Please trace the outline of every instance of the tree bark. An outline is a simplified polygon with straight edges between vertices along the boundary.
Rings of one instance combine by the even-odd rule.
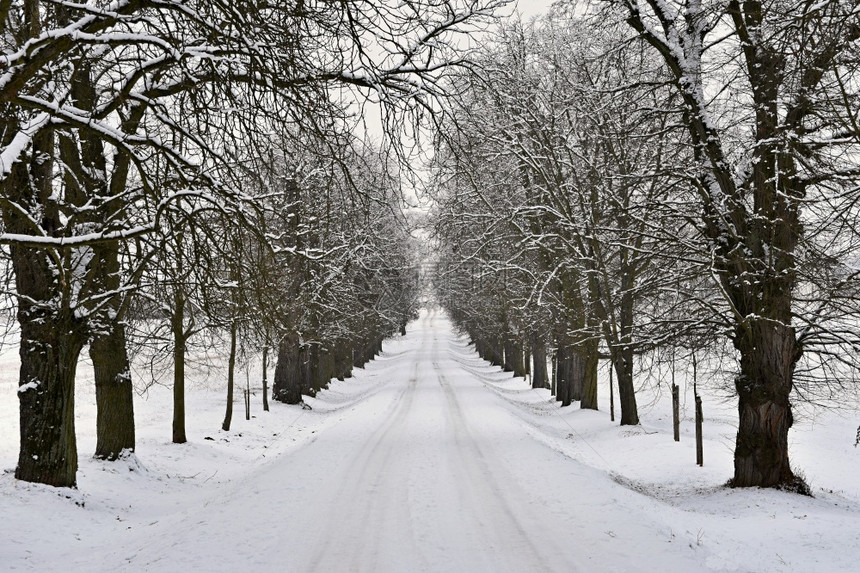
[[[740,372],[735,381],[739,399],[739,423],[734,457],[735,467],[734,476],[730,483],[734,487],[794,485],[797,481],[790,467],[788,451],[788,432],[793,423],[789,399],[796,355],[794,331],[791,327],[763,320],[749,321],[749,327],[739,334],[736,344],[741,352]]]
[[[221,428],[225,431],[230,431],[233,409],[235,372],[237,331],[237,321],[232,320],[230,330],[230,349],[228,361],[227,401],[226,406],[225,417]]]
[[[75,435],[74,402],[75,373],[79,355],[85,343],[85,337],[68,314],[62,313],[58,316],[43,312],[22,298],[19,302],[19,319],[21,323],[20,354],[21,363],[18,394],[20,405],[20,447],[18,464],[15,473],[16,479],[62,487],[75,487],[78,461]],[[19,261],[16,265],[16,281],[20,294],[26,296],[32,293],[32,288],[21,289],[29,278]],[[13,248],[13,262],[23,257],[35,261],[44,258],[39,254],[26,249]]]
[[[501,339],[495,338],[488,342],[488,347],[490,362],[493,366],[503,366],[503,345]]]
[[[335,368],[335,376],[340,382],[352,376],[351,370],[352,364],[351,351],[352,345],[344,341],[340,340],[335,342],[333,347]]]
[[[532,377],[532,388],[550,388],[548,378],[547,363],[546,346],[544,340],[535,340],[532,345],[532,358],[533,362]]]
[[[635,389],[633,377],[633,350],[628,348],[614,349],[611,352],[617,378],[618,395],[621,412],[620,425],[639,425],[638,409],[635,397]]]
[[[328,388],[331,380],[335,375],[335,367],[333,354],[329,348],[325,347],[320,349],[318,376],[318,380],[317,384],[318,390]]]
[[[133,397],[134,393],[131,379],[124,324],[119,321],[109,327],[109,331],[94,337],[90,344],[89,354],[93,364],[95,383],[97,414],[97,441],[95,455],[98,459],[117,460],[124,451],[133,452],[135,448],[135,430]]]
[[[571,366],[570,349],[559,343],[556,362],[556,400],[560,402],[563,408],[571,404],[571,379],[572,371]]]
[[[515,372],[515,366],[516,354],[517,354],[515,341],[511,337],[506,337],[503,344],[504,357],[503,360],[503,370],[507,372]]]
[[[568,355],[569,365],[569,383],[570,401],[580,401],[582,397],[582,392],[586,370],[586,360],[582,346],[582,344],[579,344],[572,348]]]
[[[172,318],[172,329],[174,348],[174,360],[173,411],[172,438],[173,443],[180,444],[187,442],[185,423],[185,358],[187,338],[184,327],[184,320],[185,300],[182,294],[178,290],[174,296],[174,314]]]
[[[516,340],[512,340],[508,346],[506,346],[506,355],[510,350],[511,356],[511,362],[510,364],[514,377],[526,377],[526,370],[524,358],[524,353],[522,345]]]
[[[584,368],[580,404],[581,409],[598,409],[598,384],[599,348],[597,339],[585,341],[582,345],[584,352]]]
[[[364,343],[358,341],[354,341],[352,345],[352,366],[355,368],[363,368],[366,362],[364,347]]]
[[[301,379],[301,363],[298,334],[291,333],[284,337],[279,346],[272,391],[272,399],[289,404],[298,404],[302,402]]]
[[[733,342],[740,355],[740,371],[735,381],[738,394],[739,421],[732,486],[785,486],[802,489],[807,487],[790,471],[786,438],[793,421],[789,399],[795,365],[804,350],[791,325],[796,273],[795,251],[804,231],[800,216],[808,185],[798,173],[799,157],[817,152],[789,136],[806,131],[810,117],[821,123],[820,130],[832,129],[813,103],[821,92],[827,73],[860,36],[857,25],[841,28],[846,19],[828,14],[826,22],[815,17],[801,23],[798,32],[806,45],[814,45],[818,34],[826,48],[814,50],[810,57],[792,64],[801,67],[787,74],[785,48],[758,31],[783,24],[781,11],[763,9],[762,3],[730,0],[725,8],[737,34],[738,62],[744,66],[744,81],[751,93],[749,112],[755,121],[754,142],[749,151],[745,178],[740,179],[723,145],[719,125],[712,120],[698,83],[688,79],[703,72],[701,45],[707,41],[704,20],[678,19],[655,6],[653,14],[667,34],[682,34],[683,44],[694,50],[687,54],[679,53],[677,38],[670,41],[655,33],[639,10],[630,10],[626,21],[659,52],[675,76],[675,84],[686,106],[683,116],[701,174],[697,184],[703,195],[700,215],[712,247],[713,266],[735,317]],[[828,35],[842,36],[839,42],[824,40]]]
[[[19,379],[20,439],[19,458],[15,473],[17,479],[62,487],[76,486],[77,454],[74,420],[74,391],[77,362],[86,340],[86,332],[75,315],[75,309],[70,306],[72,285],[67,281],[69,269],[58,266],[65,264],[65,252],[12,246],[10,250],[18,300],[17,318],[21,328],[19,353],[21,362]],[[3,182],[3,196],[32,213],[41,213],[40,230],[48,236],[56,236],[62,226],[56,204],[51,201],[54,151],[54,134],[52,129],[45,129],[34,137],[30,156],[14,164],[10,174]],[[32,234],[32,229],[17,209],[3,206],[3,220],[6,232]],[[15,120],[2,118],[6,125]]]
[[[97,411],[97,440],[95,457],[108,460],[117,460],[124,451],[135,451],[134,393],[127,350],[125,326],[121,319],[121,301],[117,292],[120,287],[119,245],[115,242],[93,247],[93,283],[99,292],[113,293],[105,308],[94,318],[93,335],[89,350],[89,354],[93,364],[95,383]]]

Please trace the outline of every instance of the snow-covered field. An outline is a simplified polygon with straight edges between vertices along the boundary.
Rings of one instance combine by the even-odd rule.
[[[802,417],[791,432],[793,464],[804,472],[816,495],[815,499],[774,491],[725,489],[722,485],[730,476],[735,415],[732,404],[705,396],[705,466],[696,467],[689,395],[680,444],[672,440],[669,406],[663,398],[641,409],[642,426],[622,428],[608,420],[608,396],[601,395],[601,412],[559,408],[547,393],[482,362],[441,313],[425,312],[404,337],[386,343],[383,355],[346,382],[337,382],[309,402],[313,410],[273,403],[271,412],[262,412],[258,395],[253,400],[253,418],[246,422],[239,391],[231,433],[220,430],[224,406],[222,373],[199,374],[188,391],[188,444],[170,444],[170,388],[155,386],[136,401],[138,454],[122,462],[108,463],[90,459],[96,441],[93,378],[84,361],[79,375],[77,425],[81,463],[78,490],[57,489],[15,481],[13,473],[17,455],[17,359],[14,347],[0,356],[0,571],[512,571],[856,571],[860,558],[860,449],[853,446],[860,413],[822,413]]]

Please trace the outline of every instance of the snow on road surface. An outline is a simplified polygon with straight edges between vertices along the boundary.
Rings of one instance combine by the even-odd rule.
[[[804,530],[811,557],[803,570],[838,571],[857,556],[857,511],[816,500],[808,503],[786,493],[705,492],[704,513],[644,495],[603,469],[573,459],[524,409],[506,397],[506,387],[472,351],[441,313],[425,312],[406,337],[386,345],[386,352],[353,380],[336,384],[316,400],[312,413],[277,404],[267,419],[288,419],[268,444],[253,448],[253,458],[240,463],[210,449],[243,442],[243,432],[215,433],[219,438],[181,446],[157,443],[158,456],[187,456],[199,468],[186,468],[179,483],[157,467],[157,461],[129,461],[127,476],[115,465],[89,460],[82,463],[80,492],[58,497],[55,489],[16,482],[7,474],[0,485],[0,506],[8,517],[0,525],[0,570],[71,571],[186,571],[371,572],[690,571],[713,570],[762,571],[793,570],[791,547],[757,547],[756,535],[774,526],[790,538],[801,512],[819,511]],[[848,550],[843,559],[828,556],[829,542]],[[143,438],[137,454],[143,459],[152,440]],[[744,516],[745,504],[766,508]],[[588,454],[600,463],[606,462],[596,450]],[[729,515],[716,509],[722,504],[730,508]]]
[[[134,541],[139,547],[132,556],[120,551],[104,562],[154,571],[189,570],[200,563],[201,555],[217,569],[238,566],[252,570],[311,572],[354,571],[381,572],[428,571],[498,572],[551,571],[567,572],[596,570],[597,565],[617,570],[638,562],[637,555],[660,552],[663,571],[684,571],[695,565],[690,556],[667,551],[668,530],[635,505],[634,494],[620,489],[610,494],[602,484],[608,479],[530,438],[521,425],[475,375],[463,370],[455,352],[463,346],[440,314],[428,314],[399,353],[384,358],[378,377],[385,386],[349,411],[308,445],[278,460],[240,486],[233,485],[217,493],[208,504],[178,517],[154,534]]]

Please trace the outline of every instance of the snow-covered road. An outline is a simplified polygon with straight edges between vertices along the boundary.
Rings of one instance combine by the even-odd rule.
[[[642,427],[619,427],[602,412],[560,407],[546,390],[530,390],[528,383],[480,360],[443,314],[429,311],[409,327],[408,335],[387,341],[382,356],[308,401],[313,411],[273,402],[271,412],[262,412],[259,394],[254,399],[252,420],[235,419],[232,432],[219,431],[224,409],[223,379],[218,370],[197,372],[188,388],[189,443],[170,443],[171,387],[154,386],[136,401],[137,455],[114,463],[90,458],[95,444],[95,406],[91,366],[79,364],[76,413],[80,456],[77,491],[15,481],[13,471],[17,453],[17,350],[0,354],[0,571],[58,572],[373,572],[691,571],[814,572],[856,571],[860,552],[860,499],[856,484],[859,450],[853,447],[856,419],[833,416],[795,429],[795,451],[818,483],[816,499],[770,490],[727,490],[722,484],[731,472],[732,406],[709,401],[706,467],[696,467],[688,417],[682,442],[673,442],[667,404],[652,406]]]
[[[374,367],[379,389],[336,414],[337,418],[305,445],[270,462],[238,483],[225,483],[210,499],[189,506],[126,539],[123,547],[111,548],[92,566],[151,571],[205,570],[210,571],[440,571],[488,572],[640,570],[647,563],[659,563],[662,571],[691,571],[701,567],[683,544],[675,544],[665,524],[654,521],[638,495],[612,482],[602,473],[573,461],[531,437],[506,401],[480,378],[481,362],[451,328],[443,314],[428,313],[396,347],[398,351],[385,353]]]

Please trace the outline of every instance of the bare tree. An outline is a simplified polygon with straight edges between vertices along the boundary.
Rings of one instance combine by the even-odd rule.
[[[831,196],[856,197],[856,186],[849,181],[860,173],[854,159],[858,150],[856,50],[860,32],[860,16],[854,2],[830,1],[814,3],[790,0],[770,2],[709,1],[667,2],[612,0],[624,19],[661,57],[683,102],[680,112],[695,158],[696,170],[688,179],[698,193],[697,211],[716,283],[730,312],[730,337],[739,355],[740,369],[735,381],[740,419],[735,450],[734,486],[805,487],[790,467],[787,435],[793,421],[791,399],[797,365],[811,345],[813,331],[823,335],[820,313],[840,303],[825,297],[809,305],[799,270],[803,266],[810,238],[820,247],[822,229],[809,229],[804,223],[833,221]],[[850,349],[857,348],[855,332],[823,336],[823,340],[847,342]],[[839,226],[828,226],[832,246],[839,248],[845,244],[833,235]],[[846,287],[855,280],[849,271],[834,282]]]

